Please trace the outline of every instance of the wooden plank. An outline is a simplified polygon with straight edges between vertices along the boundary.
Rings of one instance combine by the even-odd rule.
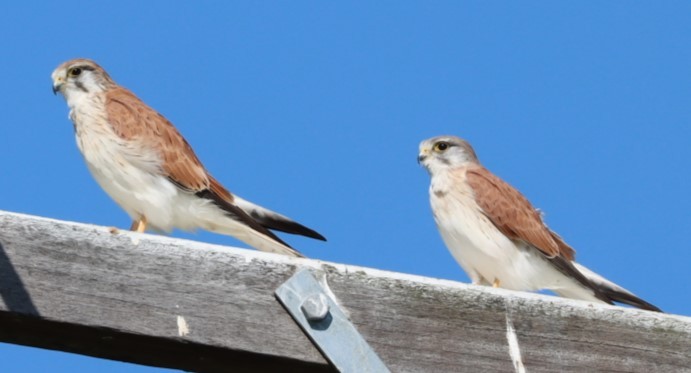
[[[0,311],[8,312],[0,318],[0,340],[149,365],[201,371],[243,371],[239,366],[255,372],[257,368],[321,372],[333,371],[274,297],[273,290],[295,271],[295,265],[255,265],[243,255],[244,250],[233,250],[161,237],[126,233],[114,235],[104,228],[3,213],[0,217],[0,292],[3,302]],[[187,325],[190,333],[180,337],[179,316]],[[141,238],[138,244],[133,243],[134,236]]]
[[[126,232],[113,235],[106,228],[0,212],[0,339],[4,341],[151,365],[198,371],[328,371],[332,370],[272,295],[275,289],[300,268],[311,268],[324,273],[329,286],[360,332],[393,372],[448,372],[513,371],[519,359],[528,371],[606,371],[619,372],[682,371],[691,368],[691,318],[580,302],[533,294],[522,293],[306,259],[290,258],[271,254]],[[179,317],[189,326],[189,334],[180,336]],[[508,340],[512,338],[517,342],[511,351]]]

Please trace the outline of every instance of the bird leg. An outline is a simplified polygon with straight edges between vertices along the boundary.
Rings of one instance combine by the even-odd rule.
[[[146,230],[146,226],[147,222],[145,217],[143,215],[140,219],[133,221],[132,226],[131,224],[130,230],[135,232],[142,233]]]
[[[500,285],[500,280],[496,278],[495,277],[493,284],[492,282],[492,286],[495,288],[498,288]]]

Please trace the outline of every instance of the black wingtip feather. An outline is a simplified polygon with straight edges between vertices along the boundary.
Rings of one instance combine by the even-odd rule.
[[[207,189],[195,193],[197,196],[203,198],[208,199],[225,211],[227,215],[234,219],[242,222],[246,224],[251,228],[267,236],[281,244],[285,245],[287,247],[292,249],[292,247],[282,240],[272,232],[258,222],[243,210],[236,206],[228,202],[212,191]]]
[[[599,291],[606,296],[612,301],[630,305],[631,306],[645,310],[653,311],[658,312],[663,312],[661,309],[631,294],[626,293],[615,290],[610,288],[606,288],[602,286],[595,285]]]
[[[556,257],[554,258],[547,258],[555,267],[563,273],[574,278],[584,286],[593,290],[595,296],[599,299],[609,304],[613,304],[617,302],[629,305],[640,309],[658,312],[663,312],[661,309],[631,294],[619,291],[590,280],[585,276],[569,261],[562,257]]]
[[[287,233],[300,235],[323,241],[327,241],[326,238],[314,230],[296,222],[288,220],[271,219],[266,216],[253,211],[248,214],[260,224],[266,228],[275,230]]]

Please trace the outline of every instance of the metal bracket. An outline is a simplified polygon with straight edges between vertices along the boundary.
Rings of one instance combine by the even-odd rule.
[[[341,372],[370,372],[375,373],[390,372],[381,360],[371,348],[335,301],[329,297],[320,284],[308,270],[304,269],[295,274],[275,291],[276,296],[290,314],[330,363]]]

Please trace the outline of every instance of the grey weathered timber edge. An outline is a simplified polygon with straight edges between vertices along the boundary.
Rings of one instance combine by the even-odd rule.
[[[335,264],[128,232],[111,234],[107,228],[54,220],[0,211],[0,340],[144,364],[198,371],[295,371],[308,372],[333,371],[272,294],[277,287],[302,267],[323,274],[327,285],[365,339],[393,372],[441,372],[514,371],[514,364],[522,363],[528,372],[577,371],[646,372],[689,371],[691,364],[691,318],[616,307],[596,305],[536,294],[520,293],[340,264]],[[518,342],[510,349],[509,338]],[[339,249],[334,244],[324,250]]]

